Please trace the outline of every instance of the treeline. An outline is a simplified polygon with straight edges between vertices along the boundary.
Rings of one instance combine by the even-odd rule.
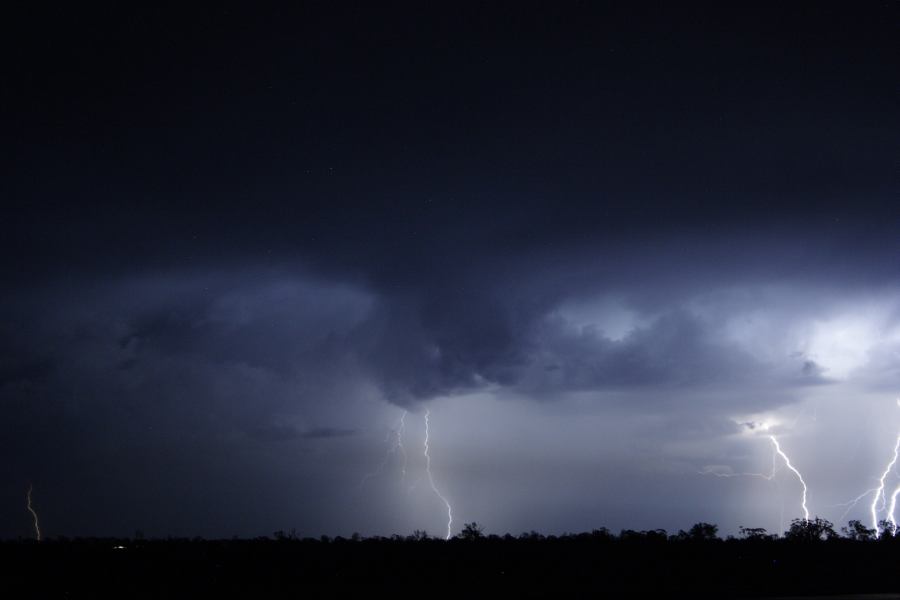
[[[467,541],[487,539],[493,541],[527,541],[585,539],[608,541],[618,540],[659,542],[700,541],[720,540],[717,525],[704,522],[697,523],[688,530],[680,530],[674,534],[669,534],[665,529],[643,530],[622,529],[618,535],[604,527],[585,533],[566,533],[559,535],[544,535],[536,531],[524,532],[516,536],[508,533],[504,535],[485,534],[483,527],[475,522],[465,524],[460,532],[453,539]],[[823,518],[816,517],[811,519],[793,519],[789,529],[782,534],[770,533],[764,528],[739,527],[740,536],[726,536],[726,541],[747,540],[825,541],[840,539],[860,541],[900,542],[900,527],[887,520],[881,521],[877,529],[868,528],[860,520],[851,520],[837,532],[833,523]],[[425,531],[417,530],[408,536],[394,535],[386,537],[378,536],[366,538],[357,533],[348,538],[323,536],[316,538],[302,538],[303,541],[312,542],[332,543],[368,541],[416,542],[444,539],[431,536]],[[274,540],[301,540],[295,530],[287,532],[282,530],[273,533]]]
[[[718,525],[700,522],[685,530],[670,535],[665,529],[641,530],[622,529],[617,535],[605,527],[582,533],[566,533],[559,535],[545,535],[533,530],[515,536],[508,533],[504,535],[485,534],[482,526],[475,522],[465,524],[459,533],[450,540],[473,541],[477,540],[504,541],[554,541],[558,540],[627,541],[668,542],[697,541],[772,541],[776,540],[795,541],[824,541],[841,539],[855,541],[878,541],[882,543],[900,543],[900,527],[887,520],[881,521],[877,529],[866,527],[860,520],[851,520],[837,531],[833,523],[823,518],[816,517],[808,520],[799,518],[793,519],[789,529],[782,534],[770,533],[764,528],[739,527],[739,536],[729,535],[722,539],[718,533]],[[302,537],[294,530],[287,531],[280,530],[273,533],[272,537],[262,536],[248,540],[235,537],[229,540],[236,543],[278,541],[301,541],[307,543],[394,542],[447,541],[442,537],[433,536],[422,530],[416,530],[410,535],[398,535],[365,537],[355,532],[351,537],[336,536]],[[99,544],[121,550],[143,546],[148,543],[143,533],[138,530],[132,538],[111,538],[81,537],[72,539],[62,536],[45,539],[42,544],[62,543]],[[208,542],[203,538],[169,538],[155,539],[154,543]],[[19,539],[0,543],[37,543],[30,539]]]
[[[856,520],[837,531],[831,522],[819,518],[793,521],[785,534],[774,536],[758,528],[742,528],[738,536],[719,537],[717,526],[705,522],[672,534],[662,530],[612,532],[603,528],[583,533],[552,535],[531,532],[515,535],[487,535],[477,523],[469,523],[449,542],[419,530],[408,536],[303,538],[295,532],[276,531],[272,536],[231,540],[114,538],[49,539],[38,543],[25,540],[0,542],[0,563],[4,584],[19,591],[16,597],[253,598],[375,596],[406,597],[633,597],[752,598],[832,594],[895,593],[899,591],[900,539],[888,522],[879,535]]]

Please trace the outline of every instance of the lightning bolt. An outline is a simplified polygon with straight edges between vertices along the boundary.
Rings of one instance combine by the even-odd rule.
[[[401,469],[401,476],[405,481],[406,471],[407,455],[402,441],[405,428],[405,419],[408,411],[404,411],[401,416],[400,420],[397,427],[393,432],[394,441],[388,449],[382,461],[377,468],[373,471],[364,475],[360,481],[359,486],[360,490],[365,486],[366,482],[380,474],[384,471],[394,454],[399,452],[403,456],[403,461]]]
[[[894,447],[892,458],[879,479],[879,486],[875,489],[876,493],[874,497],[870,508],[873,526],[876,538],[880,537],[881,532],[879,528],[878,519],[878,511],[884,509],[886,502],[884,489],[886,479],[894,467],[898,460],[898,454],[900,454],[900,435],[899,433]],[[893,514],[893,508],[891,508],[891,519]],[[880,499],[881,508],[878,507]],[[892,498],[896,498],[896,493]]]
[[[892,534],[896,535],[897,531],[897,523],[895,517],[895,512],[898,499],[898,496],[900,496],[900,485],[893,491],[890,504],[888,511],[888,519],[891,525]]]
[[[800,472],[793,466],[788,457],[781,448],[778,441],[774,435],[770,435],[769,437],[773,444],[776,452],[783,460],[788,469],[794,473],[800,482],[803,488],[801,504],[804,512],[804,517],[805,521],[809,522],[809,511],[807,507],[807,486]]]
[[[39,523],[38,516],[33,507],[32,502],[32,495],[33,487],[30,483],[26,493],[26,503],[27,509],[31,514],[33,518],[35,534],[36,541],[40,542],[42,538]]]
[[[448,516],[446,540],[450,540],[452,528],[452,507],[445,497],[440,493],[434,481],[430,466],[429,443],[429,419],[430,411],[426,410],[424,417],[425,432],[424,445],[424,454],[426,461],[425,467],[428,479],[432,490],[435,494],[446,506]]]

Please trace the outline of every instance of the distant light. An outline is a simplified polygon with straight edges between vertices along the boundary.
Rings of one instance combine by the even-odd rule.
[[[126,549],[126,547],[121,545],[116,545],[118,546],[114,546],[113,549],[119,550]]]

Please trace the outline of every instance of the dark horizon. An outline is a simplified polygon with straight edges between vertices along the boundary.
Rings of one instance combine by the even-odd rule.
[[[808,519],[801,517],[791,519],[786,531],[770,531],[765,528],[741,525],[734,534],[721,532],[717,524],[704,521],[695,523],[685,529],[671,531],[661,528],[638,530],[624,528],[617,532],[601,525],[585,530],[546,534],[533,529],[515,533],[493,531],[483,523],[473,522],[457,524],[457,530],[448,538],[444,532],[430,532],[424,529],[367,536],[355,531],[348,536],[323,533],[299,532],[294,528],[278,530],[250,537],[229,536],[205,538],[201,536],[148,536],[141,528],[124,535],[45,536],[37,520],[30,536],[0,539],[0,544],[107,544],[106,549],[123,549],[139,546],[143,543],[189,542],[204,543],[237,542],[320,542],[324,544],[352,542],[420,542],[525,541],[532,542],[586,539],[643,543],[680,542],[740,542],[751,543],[768,542],[801,544],[846,542],[879,544],[894,549],[900,539],[900,527],[886,519],[879,522],[878,530],[857,519],[851,519],[842,525],[813,515]],[[135,546],[108,546],[108,543],[127,543]]]
[[[702,521],[717,523],[724,536],[748,525],[781,532],[805,510],[839,524],[887,520],[900,495],[900,308],[896,3],[616,4],[565,1],[436,4],[300,3],[290,8],[216,7],[29,6],[10,9],[0,37],[6,69],[0,88],[3,139],[0,334],[0,540],[32,535],[24,494],[31,483],[45,536],[253,537],[283,530],[332,535],[442,532],[475,521],[502,532],[683,529]]]
[[[303,539],[278,531],[273,538],[213,540],[194,539],[84,539],[35,542],[0,542],[0,558],[18,581],[39,582],[30,589],[33,596],[85,594],[95,597],[276,597],[307,595],[334,597],[379,593],[399,597],[429,595],[443,597],[536,597],[587,594],[630,598],[677,594],[697,598],[897,598],[893,574],[900,537],[884,536],[877,540],[858,522],[846,536],[837,536],[827,521],[795,521],[787,538],[774,539],[757,530],[744,531],[741,539],[719,539],[715,526],[704,522],[669,537],[658,531],[624,531],[618,537],[605,530],[546,537],[531,531],[517,537],[486,535],[472,522],[452,541],[430,538],[419,531],[408,537]]]

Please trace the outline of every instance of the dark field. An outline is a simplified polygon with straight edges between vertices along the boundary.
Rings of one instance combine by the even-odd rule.
[[[661,532],[627,532],[615,537],[604,530],[586,534],[544,537],[536,534],[443,540],[398,537],[367,539],[297,539],[291,536],[245,540],[140,540],[94,539],[5,542],[1,544],[4,586],[18,590],[16,598],[125,598],[218,597],[263,598],[355,596],[369,598],[385,594],[389,597],[648,597],[739,598],[843,595],[854,599],[868,593],[891,599],[899,588],[900,538],[859,541],[842,538],[819,541],[775,539],[690,539],[664,536]]]

